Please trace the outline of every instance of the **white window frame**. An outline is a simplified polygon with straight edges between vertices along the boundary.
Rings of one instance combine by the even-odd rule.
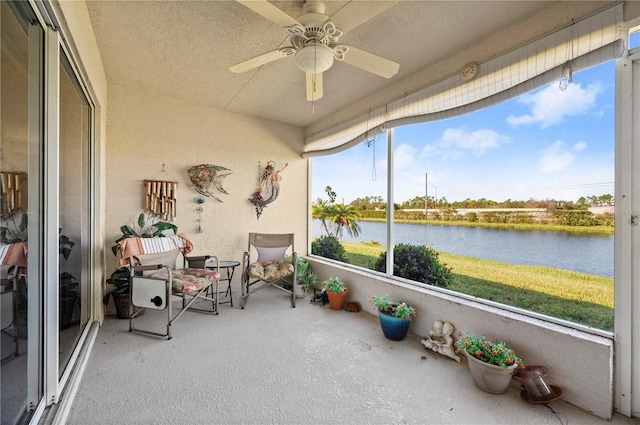
[[[640,369],[632,366],[640,363],[640,290],[640,264],[634,260],[634,253],[640,252],[640,159],[640,122],[634,118],[640,113],[640,49],[636,49],[626,58],[618,59],[616,63],[616,121],[615,186],[616,205],[615,212],[615,299],[614,318],[615,340],[615,409],[626,416],[640,416]]]

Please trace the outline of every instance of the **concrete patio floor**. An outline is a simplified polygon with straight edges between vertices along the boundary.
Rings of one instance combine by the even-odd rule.
[[[291,308],[285,293],[269,288],[251,296],[244,311],[237,306],[221,305],[218,317],[187,312],[173,326],[173,339],[168,341],[127,332],[129,321],[108,317],[99,332],[67,421],[71,425],[106,424],[395,424],[640,424],[639,420],[615,414],[612,422],[603,420],[560,400],[546,406],[529,404],[521,400],[517,381],[503,396],[485,393],[473,384],[465,359],[460,363],[427,350],[421,345],[422,336],[412,335],[397,343],[384,338],[377,317],[365,312],[332,311],[327,305],[311,304],[308,298],[298,300],[296,308]],[[164,313],[147,311],[141,320],[149,321]]]

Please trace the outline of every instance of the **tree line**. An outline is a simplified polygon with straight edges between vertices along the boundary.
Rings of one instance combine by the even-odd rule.
[[[405,202],[394,204],[395,219],[454,221],[497,223],[532,223],[577,226],[614,226],[614,214],[592,214],[588,209],[589,207],[614,205],[614,196],[607,194],[598,196],[580,197],[577,202],[551,199],[519,201],[510,199],[500,202],[482,198],[475,200],[468,198],[462,201],[448,202],[444,197],[437,200],[431,197],[427,197],[428,211],[425,215],[425,196],[417,196]],[[329,185],[324,189],[329,199],[325,200],[320,198],[312,204],[312,217],[319,220],[327,236],[341,237],[344,231],[353,236],[358,236],[361,230],[358,221],[365,219],[386,219],[386,201],[380,196],[368,196],[357,199],[348,204],[336,203],[336,194]],[[520,211],[498,211],[501,209],[538,209],[545,210],[540,212]],[[489,211],[460,213],[465,209],[484,209]]]
[[[472,209],[479,208],[483,209],[492,208],[541,208],[549,210],[559,209],[566,210],[585,210],[590,207],[603,206],[613,206],[615,203],[613,195],[609,194],[604,194],[597,196],[592,196],[580,197],[576,202],[571,201],[551,199],[537,200],[531,198],[525,201],[508,199],[500,202],[484,198],[476,199],[472,199],[468,198],[464,200],[450,202],[444,197],[437,199],[431,196],[427,196],[427,204],[428,208],[441,209]],[[379,196],[364,196],[366,197],[354,199],[349,205],[358,210],[382,210],[386,209],[386,202],[383,197]],[[413,209],[425,209],[425,196],[417,196],[409,200],[399,203],[394,203],[394,210]]]

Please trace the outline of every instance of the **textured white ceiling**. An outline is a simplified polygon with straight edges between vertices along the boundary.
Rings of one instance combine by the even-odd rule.
[[[400,63],[400,70],[392,79],[385,79],[338,61],[324,74],[324,97],[313,104],[305,99],[305,74],[296,68],[293,57],[284,58],[242,74],[234,74],[228,70],[231,65],[289,44],[284,29],[234,1],[91,1],[87,4],[109,83],[136,87],[177,97],[231,111],[303,127],[310,125],[453,55],[460,51],[557,3],[550,1],[401,1],[391,8],[341,37],[340,43],[354,46]],[[295,18],[302,14],[302,1],[273,1],[274,5]],[[328,16],[345,5],[346,1],[326,1]]]

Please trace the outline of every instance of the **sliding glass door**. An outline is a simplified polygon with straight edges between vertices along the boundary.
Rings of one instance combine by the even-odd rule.
[[[1,100],[0,117],[0,172],[2,191],[1,195],[0,236],[1,343],[2,361],[0,378],[1,392],[1,424],[17,423],[24,414],[30,415],[43,398],[42,375],[43,368],[42,357],[43,312],[42,303],[42,271],[39,254],[42,235],[41,224],[41,204],[39,194],[41,190],[43,131],[43,46],[44,32],[33,11],[26,2],[0,2],[1,46],[0,81]]]
[[[1,325],[0,424],[37,422],[47,406],[58,403],[71,373],[91,320],[90,261],[91,246],[92,164],[91,138],[93,109],[77,71],[57,27],[57,21],[43,3],[1,1],[0,5],[1,33],[0,92],[0,313]]]

